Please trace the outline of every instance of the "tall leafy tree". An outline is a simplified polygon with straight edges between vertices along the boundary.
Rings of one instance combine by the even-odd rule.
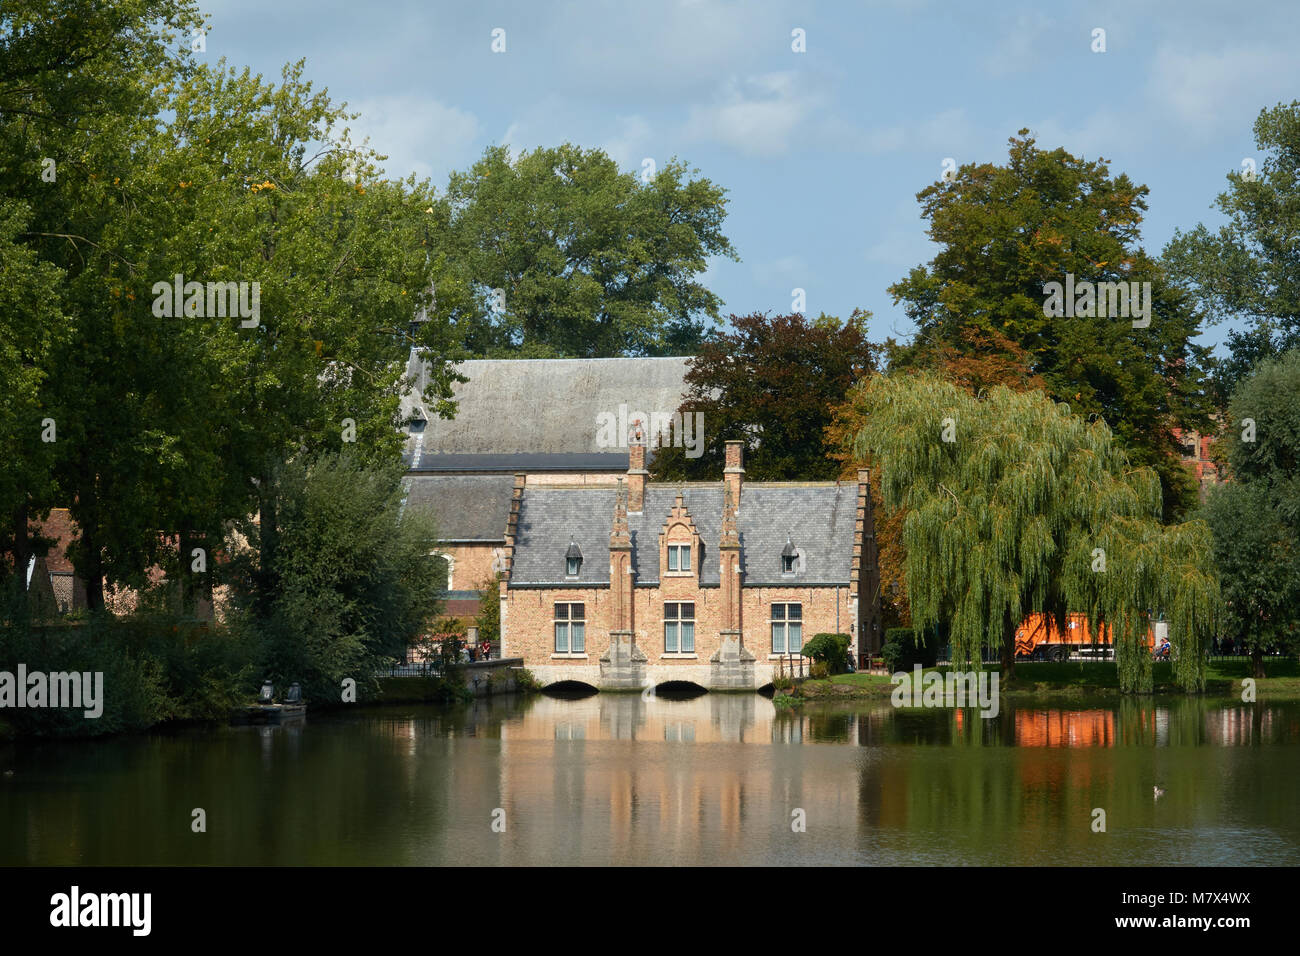
[[[697,457],[687,457],[687,449],[675,434],[663,436],[668,446],[655,450],[651,470],[659,480],[715,478],[723,464],[726,440],[741,439],[747,444],[745,469],[749,477],[760,480],[815,480],[836,478],[839,468],[832,456],[836,443],[825,434],[833,413],[858,377],[874,367],[874,350],[865,337],[869,313],[858,311],[846,322],[823,315],[812,321],[802,314],[731,316],[729,329],[714,334],[700,347],[685,378],[689,390],[680,411],[694,424],[702,414],[703,450]]]
[[[50,386],[61,429],[57,479],[82,534],[74,555],[96,607],[107,583],[141,584],[148,567],[162,561],[185,576],[194,568],[191,546],[202,543],[210,555],[229,522],[260,509],[267,555],[264,595],[272,594],[276,518],[272,485],[280,465],[296,455],[350,443],[377,462],[397,455],[399,438],[393,430],[405,357],[413,344],[430,350],[429,404],[444,411],[450,394],[445,312],[425,308],[427,322],[411,324],[437,274],[432,193],[425,184],[378,179],[373,153],[352,146],[344,128],[351,115],[301,78],[302,64],[287,67],[279,86],[222,65],[192,69],[166,89],[172,120],[135,128],[129,151],[108,157],[75,181],[95,241],[81,244],[85,266],[68,286],[77,331],[54,361],[61,371]],[[211,299],[193,312],[158,307],[177,274],[185,281],[242,283],[259,290],[257,316],[210,314]]]
[[[0,186],[25,209],[23,229],[8,238],[27,247],[44,265],[61,273],[57,288],[43,298],[51,331],[19,334],[13,341],[23,354],[26,384],[39,383],[35,399],[18,405],[22,455],[4,456],[0,467],[20,489],[10,523],[13,549],[24,551],[29,519],[56,502],[65,503],[77,493],[55,481],[73,458],[91,455],[90,446],[75,433],[87,424],[85,396],[76,390],[80,362],[97,343],[112,301],[103,282],[103,262],[119,254],[104,235],[117,210],[111,198],[136,147],[153,130],[169,85],[185,75],[192,64],[189,44],[181,41],[201,25],[195,5],[187,0],[126,0],[112,5],[83,0],[15,0],[0,7]],[[92,432],[110,455],[143,453],[129,441],[118,447],[113,430]],[[132,398],[130,391],[95,393],[103,413],[110,414]],[[120,494],[122,516],[147,511],[130,494],[130,482]],[[35,318],[40,310],[29,303],[13,312],[11,321]],[[35,434],[55,439],[34,450],[25,443]],[[97,566],[100,548],[86,548]],[[11,466],[24,471],[15,479]],[[48,348],[36,344],[43,336]]]
[[[913,351],[920,357],[933,350],[978,351],[963,335],[970,328],[1007,337],[1030,358],[1028,373],[1042,377],[1051,395],[1080,413],[1100,415],[1137,463],[1155,468],[1160,477],[1165,515],[1173,518],[1195,504],[1194,482],[1179,461],[1172,428],[1204,429],[1210,406],[1203,382],[1207,351],[1191,343],[1199,322],[1191,301],[1139,244],[1147,187],[1134,184],[1126,175],[1112,175],[1105,160],[1086,161],[1062,150],[1042,151],[1025,129],[1011,139],[1007,164],[967,164],[949,181],[940,181],[917,194],[930,238],[942,247],[930,263],[917,267],[889,290],[919,327]],[[1151,283],[1150,326],[1134,328],[1131,318],[1049,314],[1047,283],[1065,283],[1068,273],[1080,282]],[[902,353],[893,364],[899,368],[913,363]]]
[[[240,484],[227,493],[245,496],[237,514],[247,514],[250,495],[260,515],[263,608],[276,591],[277,495],[274,487],[281,465],[295,457],[347,446],[372,464],[395,460],[401,439],[394,427],[406,356],[412,346],[423,349],[430,365],[426,399],[438,412],[449,410],[451,334],[446,317],[456,300],[445,293],[436,307],[428,296],[439,275],[434,197],[426,182],[380,180],[375,153],[350,143],[345,124],[355,117],[302,79],[302,62],[286,67],[278,86],[223,66],[199,68],[179,92],[158,179],[174,191],[196,188],[192,226],[177,225],[180,241],[168,249],[169,265],[150,276],[166,278],[177,261],[188,263],[196,276],[258,283],[261,295],[257,327],[227,318],[181,316],[163,320],[168,329],[192,327],[191,341],[208,355],[206,387],[197,391],[210,404],[195,416],[225,434],[223,469]],[[196,499],[195,515],[213,511]],[[412,323],[418,310],[427,321]]]
[[[1256,164],[1227,175],[1227,189],[1216,198],[1215,207],[1229,220],[1215,232],[1200,224],[1188,233],[1176,232],[1163,255],[1171,273],[1190,283],[1211,325],[1233,318],[1246,320],[1246,325],[1229,333],[1230,357],[1222,363],[1216,376],[1221,394],[1225,398],[1259,361],[1300,345],[1300,272],[1293,249],[1295,237],[1300,230],[1300,105],[1299,101],[1262,110],[1253,125],[1254,140],[1261,155],[1251,160]]]
[[[726,209],[725,191],[705,178],[688,178],[692,171],[672,160],[646,181],[632,172],[622,172],[604,152],[567,145],[522,153],[513,161],[506,146],[492,147],[469,170],[451,175],[447,196],[451,228],[450,251],[461,280],[477,290],[476,304],[457,314],[464,345],[477,355],[502,355],[596,357],[630,354],[680,354],[694,350],[710,319],[716,321],[721,300],[698,280],[710,256],[737,257],[721,228]]]
[[[1069,611],[1086,611],[1093,623],[1109,626],[1117,649],[1121,688],[1126,692],[1149,692],[1152,687],[1151,659],[1145,639],[1151,613],[1164,612],[1178,645],[1174,677],[1183,688],[1196,691],[1204,686],[1204,649],[1216,624],[1220,596],[1211,559],[1209,529],[1200,520],[1168,526],[1161,523],[1160,485],[1153,469],[1135,468],[1104,422],[1090,423],[1038,392],[1018,393],[999,385],[978,398],[930,374],[877,376],[854,396],[862,402],[865,423],[857,438],[858,454],[879,462],[882,500],[887,510],[904,507],[905,572],[914,627],[948,624],[956,664],[977,669],[985,646],[1001,651],[1004,678],[1014,677],[1014,630],[1031,611],[1052,615],[1063,628]]]
[[[6,200],[0,203],[0,378],[5,394],[0,404],[0,515],[6,520],[0,521],[0,584],[17,583],[11,590],[17,614],[26,611],[25,571],[33,551],[28,531],[29,519],[53,501],[54,493],[52,482],[53,444],[47,441],[47,417],[42,414],[41,391],[46,377],[50,372],[48,357],[65,331],[65,320],[60,310],[61,271],[51,263],[40,261],[33,249],[14,240],[27,227],[28,209],[22,204]]]
[[[1227,450],[1231,481],[1211,490],[1205,512],[1214,533],[1214,555],[1221,577],[1226,604],[1225,635],[1242,640],[1252,657],[1255,675],[1263,677],[1262,654],[1272,648],[1291,649],[1300,641],[1300,503],[1300,350],[1291,350],[1278,358],[1265,360],[1235,389],[1228,409]]]

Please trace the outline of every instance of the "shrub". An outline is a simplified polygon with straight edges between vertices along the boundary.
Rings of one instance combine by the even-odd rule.
[[[0,670],[14,672],[20,662],[31,672],[103,672],[102,716],[94,720],[83,717],[85,709],[65,708],[6,709],[5,718],[15,736],[86,736],[139,731],[169,720],[227,720],[231,709],[252,693],[254,673],[247,663],[247,651],[238,637],[219,627],[146,614],[120,620],[101,614],[80,625],[19,626],[0,628]]]
[[[802,654],[824,665],[824,675],[848,671],[848,649],[850,641],[849,635],[841,633],[820,633],[813,636],[803,647]],[[817,674],[814,666],[812,673],[815,678]]]
[[[527,692],[529,693],[541,690],[541,684],[533,673],[526,668],[519,668],[515,670],[516,691],[523,693]]]
[[[825,679],[831,674],[827,664],[822,661],[814,661],[810,668],[810,676],[814,679]]]
[[[889,672],[909,670],[917,664],[926,667],[934,667],[937,657],[937,642],[918,641],[914,630],[910,628],[891,628],[885,632],[885,642],[880,653]]]

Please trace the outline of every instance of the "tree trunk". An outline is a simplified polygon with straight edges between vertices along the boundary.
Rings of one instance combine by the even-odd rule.
[[[264,476],[259,485],[259,544],[258,567],[256,586],[257,592],[254,604],[257,616],[264,620],[270,618],[277,589],[276,563],[278,542],[277,514],[274,488],[271,479]]]
[[[1015,641],[1015,622],[1011,621],[1010,615],[1004,613],[1003,627],[1004,631],[1001,649],[1001,675],[1000,679],[1002,684],[1008,684],[1015,680],[1015,661],[1014,657]]]
[[[81,527],[81,549],[83,553],[84,571],[83,579],[86,590],[86,602],[88,611],[95,613],[103,610],[105,606],[103,564],[102,555],[99,547],[89,528]]]
[[[1266,676],[1264,670],[1262,660],[1263,655],[1261,646],[1257,643],[1251,648],[1251,659],[1253,671],[1253,676],[1258,679]]]
[[[178,535],[178,566],[177,583],[179,591],[179,604],[181,616],[187,618],[195,616],[195,612],[199,575],[192,570],[192,552],[196,544],[196,538],[190,531],[182,530]]]
[[[14,569],[18,584],[15,594],[15,612],[20,620],[26,620],[28,611],[27,567],[31,554],[31,549],[28,534],[28,506],[26,500],[14,511],[12,532],[13,538]]]

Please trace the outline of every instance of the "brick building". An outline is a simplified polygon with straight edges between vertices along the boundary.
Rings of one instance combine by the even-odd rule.
[[[1197,481],[1201,500],[1205,499],[1209,487],[1223,480],[1219,466],[1213,458],[1214,435],[1183,431],[1175,428],[1173,434],[1180,447],[1180,456],[1184,466],[1191,470]]]
[[[506,527],[516,474],[524,474],[529,482],[581,485],[611,483],[627,467],[627,434],[633,417],[649,422],[675,412],[683,401],[688,357],[581,359],[472,360],[457,366],[468,381],[453,385],[456,417],[446,420],[429,414],[424,398],[428,366],[419,352],[412,350],[406,372],[408,386],[401,399],[401,417],[406,433],[406,507],[432,510],[438,524],[438,553],[449,565],[449,589],[442,595],[448,615],[467,619],[478,612],[481,589],[502,566]]]
[[[630,444],[627,473],[611,481],[579,485],[516,477],[510,505],[499,594],[502,605],[502,656],[519,656],[544,685],[574,680],[599,688],[637,688],[679,680],[714,689],[758,688],[770,683],[782,657],[797,659],[804,642],[819,632],[848,633],[853,649],[875,650],[879,645],[879,615],[868,583],[875,574],[874,526],[865,470],[856,482],[744,482],[741,442],[727,442],[726,463],[720,482],[648,482],[645,439],[637,433]]]

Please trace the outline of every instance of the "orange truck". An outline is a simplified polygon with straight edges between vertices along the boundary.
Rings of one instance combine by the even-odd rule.
[[[1088,617],[1083,614],[1070,614],[1064,631],[1058,628],[1051,616],[1035,613],[1029,615],[1015,631],[1015,656],[1017,660],[1062,661],[1073,659],[1114,659],[1109,625],[1102,625],[1094,636]],[[1160,645],[1168,638],[1168,623],[1159,620],[1148,628],[1147,637],[1148,650]]]

